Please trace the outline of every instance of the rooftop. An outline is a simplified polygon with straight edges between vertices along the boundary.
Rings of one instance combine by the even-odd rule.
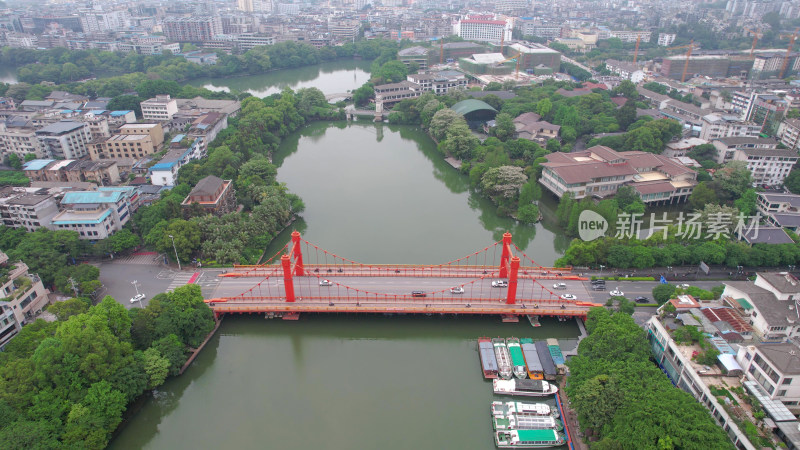
[[[67,192],[62,200],[62,204],[83,204],[114,203],[118,202],[123,197],[123,193],[118,191],[86,191],[82,192]]]
[[[86,126],[86,124],[82,122],[65,121],[61,121],[46,126],[36,131],[36,135],[41,134],[57,135],[67,133]]]

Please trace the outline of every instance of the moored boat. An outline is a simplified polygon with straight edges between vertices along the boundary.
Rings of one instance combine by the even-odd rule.
[[[528,403],[511,401],[509,402],[493,401],[491,407],[493,417],[494,416],[500,416],[516,414],[516,415],[539,416],[546,416],[558,418],[559,414],[555,408],[551,408],[548,404],[542,403]]]
[[[505,379],[510,379],[512,376],[512,367],[511,358],[504,339],[500,338],[493,338],[492,342],[494,349],[498,370],[499,376]]]
[[[495,430],[510,430],[514,429],[519,430],[543,429],[560,431],[563,430],[563,424],[558,420],[552,417],[540,416],[529,416],[507,415],[505,416],[493,417],[493,426]]]
[[[493,382],[493,393],[500,395],[537,396],[547,396],[555,394],[558,390],[557,386],[546,381],[542,380],[505,380],[495,379]]]
[[[522,351],[525,361],[529,378],[536,380],[540,380],[544,378],[542,365],[539,359],[536,347],[532,339],[528,338],[524,338],[520,340]]]
[[[566,443],[565,436],[554,430],[505,430],[505,431],[495,431],[495,443],[498,448],[544,448],[560,446]]]
[[[540,362],[543,368],[544,378],[548,380],[552,380],[556,378],[557,372],[556,368],[550,353],[548,345],[543,341],[536,341],[535,345]]]
[[[513,375],[519,379],[527,378],[527,371],[523,354],[520,345],[519,339],[514,337],[506,338],[506,344],[511,358]]]
[[[481,364],[484,377],[488,379],[493,379],[498,377],[498,367],[492,342],[490,338],[486,337],[480,337],[478,340],[478,347]]]

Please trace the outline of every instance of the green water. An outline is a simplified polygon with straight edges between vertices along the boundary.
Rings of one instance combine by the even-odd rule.
[[[411,317],[406,316],[336,317],[307,316],[297,323],[266,319],[256,316],[228,317],[218,333],[184,375],[170,380],[139,406],[110,447],[114,449],[186,449],[209,448],[251,449],[493,449],[490,403],[494,400],[509,401],[511,397],[494,397],[490,382],[482,378],[475,337],[486,335],[574,338],[577,334],[575,322],[544,321],[542,327],[534,329],[528,323],[504,324],[493,318]],[[574,341],[561,341],[567,349]]]
[[[492,395],[491,384],[482,377],[475,339],[480,336],[553,337],[561,339],[563,349],[572,349],[578,333],[576,323],[545,320],[536,330],[526,322],[504,324],[494,317],[391,316],[303,316],[296,323],[265,319],[261,316],[228,316],[219,331],[185,374],[171,380],[133,407],[110,447],[114,449],[187,449],[210,448],[253,449],[494,449],[489,405],[493,399],[510,400]],[[415,127],[344,123],[315,123],[287,137],[275,157],[279,180],[305,200],[304,220],[294,223],[306,239],[332,252],[365,263],[439,263],[463,256],[491,245],[507,230],[513,233],[516,244],[541,264],[552,264],[569,242],[552,225],[520,226],[510,219],[498,217],[492,204],[469,190],[468,179],[443,161],[428,137]],[[555,206],[545,200],[541,206],[547,220]],[[288,238],[289,229],[273,247],[280,248]]]
[[[316,87],[326,94],[343,93],[356,89],[361,86],[369,80],[369,68],[372,61],[348,59],[343,59],[317,65],[277,71],[256,75],[236,77],[212,78],[201,78],[192,80],[188,83],[194,86],[203,87],[215,91],[230,91],[231,89],[242,92],[248,92],[257,97],[261,98],[281,91],[288,86],[294,90],[301,88]]]

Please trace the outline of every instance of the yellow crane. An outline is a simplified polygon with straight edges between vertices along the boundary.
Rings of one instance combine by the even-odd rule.
[[[640,45],[641,35],[637,35],[636,45],[635,46],[635,50],[634,54],[633,63],[636,64],[638,56],[639,47]]]
[[[504,60],[496,64],[499,68],[501,66],[505,63],[511,61],[515,61],[516,65],[515,78],[518,78],[519,68],[521,56],[521,52],[520,51],[517,55],[507,58]]]
[[[671,50],[687,48],[686,57],[682,74],[681,78],[681,82],[685,82],[686,77],[690,58],[695,45],[691,39],[690,44],[687,45],[668,48],[667,50]]]
[[[751,47],[750,52],[750,57],[753,57],[754,50],[756,46],[758,39],[762,38],[763,36],[761,28],[760,28],[756,31],[754,31],[750,29],[745,27],[744,31],[751,33],[754,37]]]
[[[783,61],[781,70],[779,76],[782,80],[786,69],[788,65],[789,58],[795,41],[798,36],[798,31],[800,31],[800,28],[796,28],[793,34],[789,35],[782,35],[779,37],[784,38],[788,37],[790,39],[785,56]]]

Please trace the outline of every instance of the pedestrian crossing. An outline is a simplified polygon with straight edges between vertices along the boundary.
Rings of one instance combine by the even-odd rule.
[[[177,272],[167,288],[167,292],[170,292],[179,287],[186,285],[194,278],[194,283],[200,286],[203,291],[216,287],[219,283],[219,278],[212,275],[208,275],[203,272]]]
[[[159,255],[155,254],[132,254],[127,256],[114,258],[113,262],[127,264],[152,265],[156,265],[160,263],[160,259]]]

